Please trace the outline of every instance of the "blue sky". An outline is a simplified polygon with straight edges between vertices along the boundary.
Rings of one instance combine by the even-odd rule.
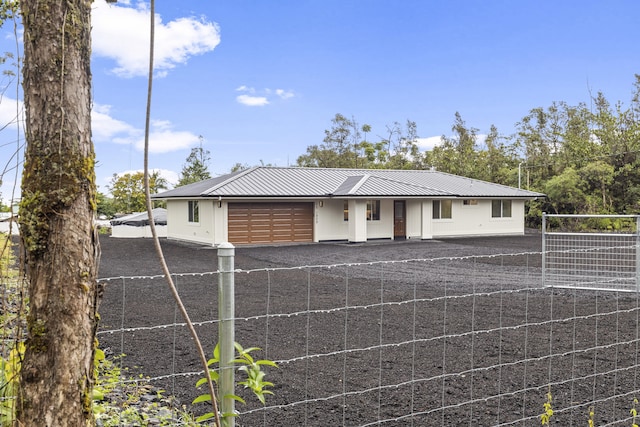
[[[415,120],[425,150],[443,135],[449,135],[456,110],[469,125],[486,134],[493,123],[503,135],[513,134],[516,123],[534,107],[547,107],[555,100],[572,104],[589,103],[590,95],[602,91],[610,101],[629,105],[635,74],[640,72],[640,2],[634,0],[604,1],[396,0],[286,0],[272,1],[224,0],[210,1],[183,0],[178,2],[156,1],[156,66],[153,92],[150,166],[175,183],[191,148],[198,145],[202,136],[203,147],[211,152],[210,171],[215,175],[226,173],[235,163],[293,165],[309,144],[320,144],[336,112],[373,126],[370,138],[384,135],[386,124]],[[148,59],[148,3],[132,0],[109,5],[103,0],[95,0],[93,7],[93,132],[98,164],[96,172],[100,191],[105,192],[113,174],[141,170]],[[19,130],[12,123],[20,96],[15,87],[9,87],[0,101],[0,119],[5,127],[0,134],[0,155],[3,165],[16,166],[12,155]],[[10,24],[1,28],[0,51],[15,51],[16,39]],[[2,198],[6,203],[17,180],[11,170],[3,175]]]

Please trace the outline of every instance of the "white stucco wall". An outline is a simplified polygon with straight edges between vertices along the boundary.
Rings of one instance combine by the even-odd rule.
[[[393,238],[394,216],[394,204],[392,199],[382,199],[380,205],[380,220],[376,220],[366,221],[367,225],[367,239],[372,239]],[[365,209],[365,216],[366,214],[366,200],[364,201]]]
[[[153,237],[152,235],[150,226],[142,226],[142,227],[126,225],[119,225],[111,227],[111,236],[117,238],[149,238]],[[156,225],[155,227],[158,237],[167,237],[167,226],[161,225]]]
[[[199,200],[199,223],[192,223],[188,222],[188,200],[167,200],[167,229],[168,237],[172,239],[184,240],[213,245],[215,241],[214,218],[214,200]]]
[[[432,219],[432,201],[423,199],[406,199],[406,238],[426,239],[470,235],[524,234],[524,200],[512,200],[512,216],[508,218],[491,218],[491,200],[479,199],[477,205],[464,206],[462,200],[452,200],[452,219]],[[394,231],[394,199],[381,199],[380,220],[366,221],[366,200],[349,200],[349,221],[344,221],[344,199],[314,200],[314,241],[346,240],[356,242],[372,239],[393,239]],[[196,224],[188,223],[188,200],[167,200],[167,234],[169,238],[214,245],[226,242],[228,238],[227,220],[228,216],[227,202],[223,200],[219,208],[217,200],[199,200],[200,222]]]
[[[315,241],[347,240],[353,242],[361,242],[370,239],[378,239],[383,238],[388,239],[393,237],[393,199],[381,200],[380,207],[380,220],[366,221],[367,199],[349,200],[349,221],[344,221],[344,200],[323,200],[321,207],[317,201],[315,207]]]
[[[3,233],[8,234],[10,231],[12,235],[19,235],[19,226],[17,222],[18,221],[0,221],[0,233]]]
[[[477,205],[464,206],[462,200],[453,200],[452,205],[452,219],[432,219],[432,237],[438,237],[472,235],[524,234],[524,201],[520,200],[512,200],[512,215],[508,218],[491,218],[491,200],[485,200],[479,199]],[[431,206],[425,206],[425,211],[422,213],[430,219],[432,216]]]
[[[409,239],[421,239],[423,235],[422,231],[423,223],[423,219],[422,208],[423,200],[406,200],[406,237]]]
[[[344,200],[322,200],[322,207],[318,201],[315,205],[314,241],[347,240],[349,235],[348,222],[344,220],[344,210],[343,212]]]

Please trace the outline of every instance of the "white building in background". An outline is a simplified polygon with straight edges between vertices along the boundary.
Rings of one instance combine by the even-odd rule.
[[[430,170],[381,170],[269,167],[255,167],[166,191],[152,196],[156,200],[165,200],[167,205],[167,238],[212,245],[228,242],[235,244],[258,244],[335,241],[362,242],[374,239],[431,239],[439,237],[524,234],[525,202],[544,196],[544,194]]]
[[[121,238],[148,238],[152,237],[150,223],[147,211],[143,212],[135,213],[111,220],[111,233],[112,237]],[[156,231],[158,237],[167,237],[167,211],[162,208],[157,208],[152,210],[152,214]]]

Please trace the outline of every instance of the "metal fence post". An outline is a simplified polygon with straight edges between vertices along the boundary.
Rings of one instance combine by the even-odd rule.
[[[546,213],[542,211],[542,229],[541,254],[542,258],[541,262],[542,274],[542,287],[544,288],[546,285],[546,218]]]
[[[636,292],[640,292],[640,214],[636,218],[636,228],[635,232],[636,236],[635,247],[636,261],[635,265],[636,271]]]
[[[220,369],[219,386],[220,411],[223,415],[235,413],[234,399],[228,396],[234,395],[235,373],[233,361],[235,353],[235,341],[234,320],[235,316],[234,279],[234,267],[235,247],[230,243],[221,243],[218,248],[218,268],[219,274],[218,284],[219,330]],[[226,418],[227,427],[235,427],[235,422],[233,416]]]

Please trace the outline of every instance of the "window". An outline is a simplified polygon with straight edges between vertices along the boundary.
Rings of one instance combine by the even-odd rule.
[[[492,218],[506,218],[512,216],[512,205],[511,200],[492,200]]]
[[[463,202],[463,206],[474,206],[478,204],[478,200],[474,199],[464,199]]]
[[[452,200],[433,200],[432,204],[433,208],[433,219],[452,219]]]
[[[199,223],[199,206],[198,201],[189,201],[188,204],[188,221],[191,223]]]
[[[376,220],[380,220],[380,200],[367,200],[367,208],[366,217],[367,221]],[[343,220],[348,222],[349,218],[349,206],[348,201],[345,200],[343,206]]]
[[[367,219],[368,221],[375,220],[380,220],[380,200],[368,200],[367,203]]]

